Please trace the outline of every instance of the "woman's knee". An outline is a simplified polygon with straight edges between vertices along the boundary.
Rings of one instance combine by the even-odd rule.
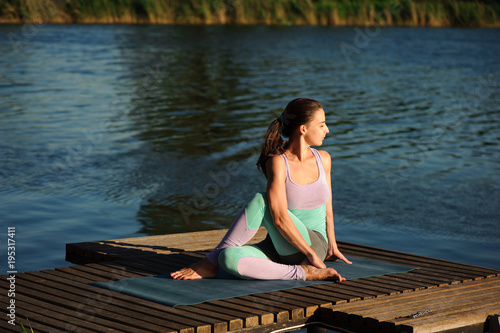
[[[218,257],[219,267],[220,267],[227,272],[233,274],[237,273],[237,268],[239,259],[241,258],[241,247],[229,247],[220,252],[220,253]]]
[[[253,205],[261,207],[266,205],[267,200],[266,199],[266,193],[264,192],[258,192],[249,200],[248,204],[251,205]]]
[[[258,192],[248,201],[245,207],[245,210],[247,222],[247,227],[250,229],[256,229],[261,226],[262,222],[267,210],[267,206],[266,202],[265,193]]]
[[[242,277],[238,271],[238,265],[241,258],[245,257],[268,258],[258,247],[251,245],[246,246],[239,246],[231,247],[227,248],[220,252],[218,259],[219,265],[220,268],[229,273],[241,278]]]

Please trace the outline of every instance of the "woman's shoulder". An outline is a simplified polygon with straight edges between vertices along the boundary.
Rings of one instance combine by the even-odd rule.
[[[285,167],[285,162],[282,156],[280,155],[273,155],[268,158],[266,162],[266,167],[274,168],[278,168]]]
[[[317,151],[320,155],[323,160],[327,159],[330,160],[331,160],[331,156],[330,155],[327,151],[323,150],[319,150],[314,148],[311,148]]]
[[[266,169],[269,176],[272,172],[272,174],[277,175],[282,174],[286,174],[286,167],[285,162],[282,156],[280,155],[272,155],[274,156],[270,156],[266,162]]]
[[[317,150],[322,160],[324,167],[329,169],[331,166],[331,156],[327,151],[323,150]]]

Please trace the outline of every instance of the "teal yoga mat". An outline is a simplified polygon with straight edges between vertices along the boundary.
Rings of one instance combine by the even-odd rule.
[[[245,280],[233,278],[228,274],[215,279],[185,280],[175,280],[167,273],[160,275],[125,279],[112,282],[92,282],[93,285],[174,307],[178,305],[190,305],[212,300],[216,300],[247,295],[251,294],[275,291],[318,284],[331,283],[333,281],[271,280]],[[351,257],[352,266],[339,261],[335,262],[324,262],[327,266],[335,269],[348,280],[360,278],[377,276],[394,273],[402,273],[410,271],[415,268],[366,259]]]

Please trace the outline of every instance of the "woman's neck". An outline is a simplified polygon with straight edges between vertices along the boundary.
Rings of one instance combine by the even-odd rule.
[[[300,162],[302,162],[306,160],[311,154],[311,152],[309,148],[309,146],[301,137],[297,140],[292,140],[292,142],[289,142],[288,147],[287,145],[286,151],[287,157],[292,157],[292,159],[296,159]]]

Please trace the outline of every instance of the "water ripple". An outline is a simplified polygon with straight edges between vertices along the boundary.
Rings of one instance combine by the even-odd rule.
[[[22,241],[33,244],[25,253],[44,246],[52,230],[60,230],[62,242],[124,237],[136,234],[157,234],[228,227],[249,194],[264,189],[265,179],[255,166],[264,133],[271,120],[279,115],[288,101],[295,97],[313,97],[323,102],[330,131],[322,147],[332,154],[336,221],[345,228],[369,228],[376,246],[386,247],[387,230],[413,235],[491,243],[500,236],[495,225],[499,215],[500,139],[498,124],[500,120],[500,79],[498,29],[443,29],[383,28],[369,43],[347,57],[339,45],[356,41],[356,31],[348,27],[89,26],[45,26],[16,53],[5,36],[14,26],[0,26],[0,101],[0,197],[2,201],[2,221],[40,228],[39,241],[34,230]],[[485,259],[499,248],[483,249]]]

